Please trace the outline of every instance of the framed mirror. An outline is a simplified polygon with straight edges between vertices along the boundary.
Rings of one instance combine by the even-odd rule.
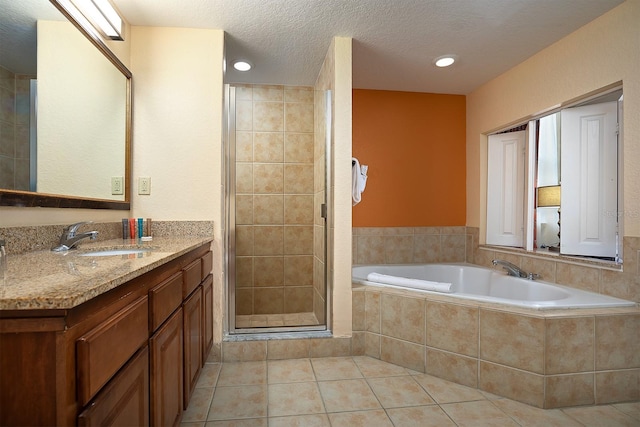
[[[90,208],[130,210],[131,155],[131,73],[98,36],[88,33],[54,0],[50,2],[43,0],[0,0],[2,11],[0,19],[0,94],[3,109],[0,118],[0,206]]]

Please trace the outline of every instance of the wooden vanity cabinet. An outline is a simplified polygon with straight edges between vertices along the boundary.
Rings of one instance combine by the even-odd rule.
[[[208,342],[209,326],[204,323],[213,305],[209,279],[211,252],[207,244],[69,310],[0,310],[0,425],[55,425],[60,426],[83,425],[178,425],[206,356],[204,343]]]

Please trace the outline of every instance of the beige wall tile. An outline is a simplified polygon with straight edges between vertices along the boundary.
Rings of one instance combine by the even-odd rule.
[[[415,370],[419,372],[424,372],[425,360],[425,355],[424,346],[388,337],[383,335],[381,336],[380,353],[380,360],[384,361]]]
[[[313,168],[313,164],[284,164],[284,192],[288,194],[312,194],[314,189],[313,180],[314,169]]]
[[[349,356],[351,353],[351,338],[317,338],[310,340],[310,348],[309,357],[313,358],[318,357],[336,357]]]
[[[640,368],[640,315],[617,315],[615,316],[596,316],[596,370]]]
[[[359,235],[357,238],[357,264],[384,264],[385,259],[384,250],[384,237],[375,235]]]
[[[539,274],[541,279],[544,280],[554,282],[556,281],[556,263],[553,261],[544,260],[535,258],[526,257],[522,257],[520,266],[524,271]]]
[[[253,164],[253,180],[254,178],[253,187],[253,192],[258,194],[273,193],[282,193],[284,188],[284,170],[282,164]]]
[[[352,339],[352,350],[351,354],[354,356],[361,356],[365,355],[365,340],[366,332],[353,332]]]
[[[545,344],[545,374],[552,374],[594,371],[594,335],[595,329],[593,317],[581,317],[579,318],[570,318],[546,319]]]
[[[248,287],[253,286],[253,257],[241,257],[237,256],[236,259],[235,270],[236,268],[236,287]]]
[[[479,379],[478,388],[485,391],[525,403],[540,408],[544,408],[544,376],[530,373],[491,363],[480,361]]]
[[[481,359],[542,374],[544,370],[544,319],[531,317],[516,314],[480,309],[480,355]]]
[[[249,315],[253,314],[253,289],[249,288],[236,288],[236,315]]]
[[[254,224],[261,225],[282,225],[284,221],[284,195],[253,195],[253,210]],[[239,196],[236,196],[236,201]]]
[[[310,225],[314,223],[314,195],[284,195],[284,223],[290,225]]]
[[[253,103],[250,101],[242,101],[240,100],[236,102],[236,131],[249,131],[253,130]]]
[[[287,102],[284,104],[285,118],[285,130],[288,132],[313,132],[314,128],[313,123],[314,116],[313,103],[293,103]]]
[[[596,386],[596,404],[604,404],[628,401],[638,401],[640,398],[640,369],[617,371],[601,372],[596,372],[595,376]]]
[[[441,243],[440,262],[464,262],[466,253],[465,245],[466,243],[466,238],[464,234],[448,235],[443,233],[441,237]]]
[[[236,208],[235,225],[248,225],[253,224],[253,196],[249,195],[236,195]]]
[[[222,351],[222,358],[223,362],[259,361],[266,360],[267,350],[267,341],[246,341],[244,342],[223,342]]]
[[[287,286],[308,286],[312,285],[313,273],[313,256],[285,256],[284,261],[284,284]]]
[[[479,332],[478,323],[478,308],[472,307],[428,301],[426,311],[426,344],[430,347],[441,349],[474,357],[478,357],[478,336]]]
[[[284,161],[288,163],[312,163],[314,160],[313,134],[309,133],[293,133],[287,132],[285,135]]]
[[[284,226],[284,253],[288,255],[309,255],[313,254],[313,226]]]
[[[236,86],[236,100],[253,100],[253,88],[249,86],[244,86],[238,85],[240,86]]]
[[[279,314],[284,313],[284,288],[254,288],[254,314]]]
[[[284,100],[290,102],[295,102],[314,103],[314,90],[312,87],[290,86],[284,86]]]
[[[284,230],[282,226],[261,226],[257,227],[254,227],[254,255],[279,255],[283,254]]]
[[[414,235],[414,242],[413,263],[435,263],[439,261],[440,257],[440,234],[432,234],[426,233],[424,234],[418,234]]]
[[[254,257],[254,286],[259,287],[271,287],[284,286],[284,258],[280,256],[281,257]]]
[[[236,162],[249,162],[253,161],[253,133],[246,131],[236,131]]]
[[[236,191],[238,194],[247,193],[253,193],[253,165],[244,163],[238,163],[236,167]]]
[[[593,292],[599,292],[599,283],[600,273],[599,269],[558,262],[556,266],[556,278],[555,283],[569,286]],[[548,280],[544,276],[542,280]]]
[[[460,384],[475,388],[478,387],[478,361],[477,359],[437,350],[427,347],[426,350],[426,368],[424,372],[428,374]]]
[[[369,332],[365,332],[365,355],[373,358],[380,359],[381,355],[381,335]]]
[[[267,340],[268,359],[272,360],[281,359],[297,359],[309,357],[309,341],[305,339],[289,339],[285,340]]]
[[[254,226],[236,226],[236,255],[241,256],[248,256],[253,255],[254,251]]]
[[[313,289],[310,285],[306,287],[286,287],[284,290],[284,313],[307,313],[313,311]]]
[[[284,107],[282,103],[278,102],[263,102],[253,101],[253,131],[267,131],[271,132],[284,130]],[[255,96],[255,90],[254,92],[254,98]]]
[[[425,344],[425,303],[424,299],[418,298],[412,298],[387,294],[382,294],[381,303],[381,333],[384,335],[413,342],[419,344]]]
[[[409,235],[403,235],[387,236],[384,238],[385,248],[385,263],[390,264],[411,263],[413,258],[413,234]]]
[[[380,323],[381,315],[381,308],[380,304],[381,298],[381,294],[378,292],[373,292],[367,291],[365,297],[365,327],[368,332],[380,333],[381,327]]]
[[[280,85],[253,85],[253,99],[256,101],[283,101],[284,97],[284,87]]]
[[[547,376],[545,380],[545,408],[549,409],[554,408],[570,406],[587,405],[595,403],[594,392],[594,373],[581,374],[554,376]]]
[[[284,158],[284,135],[280,132],[255,132],[253,139],[253,147],[254,161],[259,162],[283,162]]]
[[[365,331],[365,291],[354,291],[352,294],[352,331]]]

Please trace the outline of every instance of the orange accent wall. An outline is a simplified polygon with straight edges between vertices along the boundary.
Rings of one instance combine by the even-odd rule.
[[[452,95],[356,89],[353,92],[353,154],[361,163],[369,166],[367,185],[360,203],[353,207],[353,227],[381,227],[464,226],[466,222],[466,99],[464,95]]]

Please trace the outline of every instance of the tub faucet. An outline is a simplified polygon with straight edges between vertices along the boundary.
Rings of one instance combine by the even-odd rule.
[[[509,262],[503,260],[495,259],[491,262],[495,266],[500,265],[506,270],[508,275],[516,277],[525,278],[530,278],[532,281],[537,275],[530,274],[524,271],[515,265]]]
[[[97,237],[98,233],[97,231],[92,231],[81,233],[77,233],[78,228],[82,225],[92,223],[92,220],[87,222],[81,222],[73,224],[68,226],[64,229],[62,234],[58,245],[53,247],[51,251],[58,252],[63,252],[76,247],[79,242],[84,239],[88,238],[94,241]]]

